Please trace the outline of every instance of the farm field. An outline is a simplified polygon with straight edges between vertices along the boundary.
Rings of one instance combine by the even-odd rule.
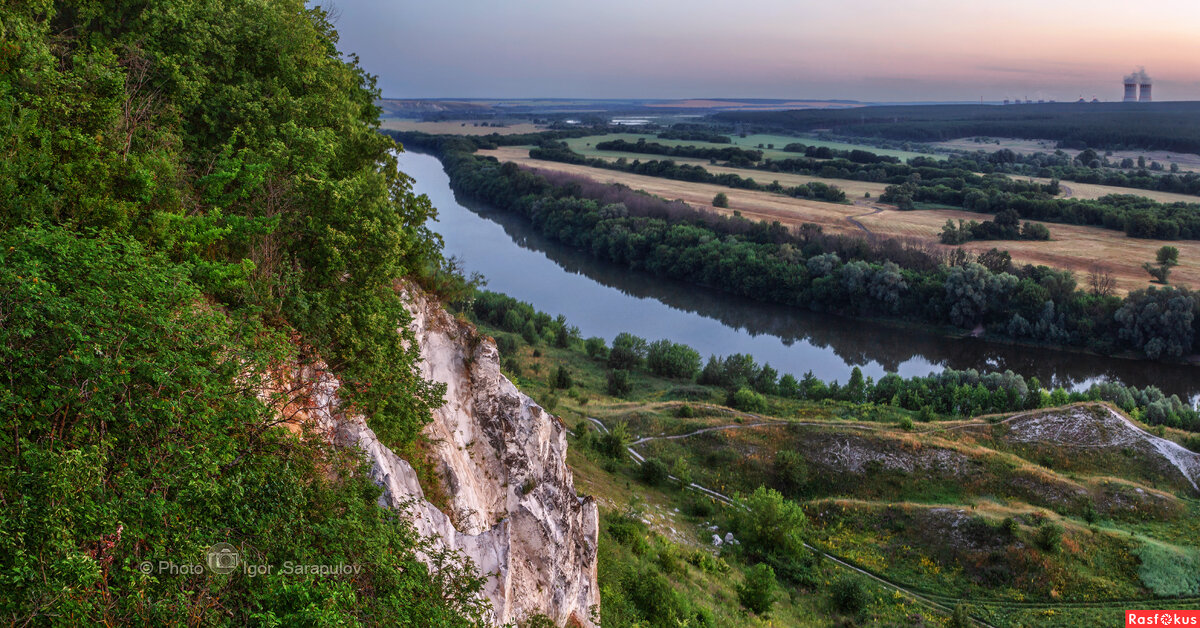
[[[750,134],[745,137],[731,136],[734,145],[745,148],[756,149],[759,143],[766,145],[774,143],[777,149],[792,143],[801,143],[808,146],[823,147],[839,150],[847,150],[862,149],[880,155],[896,157],[902,160],[920,156],[929,157],[939,157],[939,155],[909,151],[879,148],[866,144],[861,144],[823,140],[811,137],[800,137],[788,135],[768,134]],[[787,153],[780,150],[772,151],[764,148],[764,153],[773,153],[768,156],[775,157],[776,152],[783,156],[797,156],[793,153]]]
[[[1200,196],[1169,192],[1093,184],[1068,181],[1060,182],[1061,186],[1070,190],[1068,197],[1092,200],[1114,194],[1142,196],[1159,202],[1170,203],[1176,202],[1195,203],[1200,203]],[[1051,179],[1033,177],[1013,176],[1012,178],[1020,180],[1030,180],[1040,183],[1049,183]]]
[[[686,182],[528,158],[528,149],[508,147],[479,153],[533,168],[586,176],[598,181],[623,184],[668,199],[679,199],[696,207],[724,214],[737,212],[750,219],[777,221],[791,226],[814,222],[830,232],[860,233],[864,230],[883,236],[918,239],[931,246],[939,246],[938,235],[946,220],[985,220],[984,215],[959,210],[922,210],[902,212],[883,205],[846,205],[791,198],[766,192],[733,189],[717,185]],[[1016,263],[1042,264],[1074,271],[1082,285],[1097,261],[1116,278],[1118,293],[1125,293],[1153,285],[1141,264],[1154,259],[1155,251],[1165,242],[1130,238],[1119,232],[1092,227],[1046,223],[1054,239],[1048,242],[1014,241],[976,241],[961,246],[978,253],[995,247],[1008,250]],[[1180,265],[1172,271],[1173,284],[1194,287],[1200,284],[1200,241],[1172,241],[1171,245],[1180,249]],[[728,195],[730,207],[725,209],[712,208],[711,201],[718,191]]]
[[[707,159],[672,157],[672,161],[681,164],[700,166],[715,174],[734,174],[744,178],[751,178],[760,183],[769,183],[776,180],[784,186],[795,186],[814,182],[818,182],[836,186],[844,191],[850,199],[862,198],[869,192],[874,198],[883,193],[888,184],[844,179],[838,179],[787,173],[774,173],[760,170],[716,165],[711,165]],[[630,161],[637,159],[644,161],[661,158],[656,156],[625,152],[593,150],[592,157],[606,160],[611,162],[623,157]],[[516,147],[524,151],[530,147]]]
[[[381,128],[385,130],[400,131],[413,131],[434,134],[452,134],[473,136],[495,134],[503,135],[532,133],[544,130],[544,126],[530,123],[517,123],[502,127],[492,127],[476,126],[480,121],[457,120],[433,122],[394,118],[386,118],[381,120]]]
[[[594,148],[596,143],[621,139],[631,142],[636,142],[640,139],[670,146],[691,146],[717,148],[723,148],[731,146],[755,150],[762,150],[765,158],[780,159],[792,158],[803,155],[782,151],[783,146],[795,143],[841,150],[863,149],[881,155],[893,156],[903,160],[918,156],[938,156],[924,153],[876,148],[866,144],[855,144],[820,140],[815,138],[770,134],[752,134],[745,137],[731,136],[732,144],[723,144],[685,140],[658,139],[654,134],[614,133],[603,135],[589,136],[564,140],[576,152],[589,157],[626,156],[647,159],[647,155],[609,151],[601,151]],[[771,144],[775,145],[774,149],[764,147]],[[759,149],[758,144],[763,144],[764,148]],[[453,129],[448,133],[457,133]]]
[[[1007,148],[1019,154],[1052,153],[1057,150],[1057,142],[1049,140],[1006,138],[987,138],[990,142],[978,143],[971,137],[945,141],[930,143],[935,149],[975,151],[980,150],[991,152]],[[1157,161],[1165,166],[1171,163],[1177,163],[1182,171],[1200,172],[1200,155],[1187,153],[1179,153],[1164,151],[1116,150],[1108,159],[1117,161],[1127,158],[1136,159],[1143,155],[1148,162]],[[1082,151],[1071,149],[1062,149],[1068,154],[1074,156]]]

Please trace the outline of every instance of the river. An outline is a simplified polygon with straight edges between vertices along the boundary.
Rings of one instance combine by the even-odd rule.
[[[508,294],[552,315],[562,314],[587,337],[600,336],[609,341],[624,330],[652,341],[663,338],[690,345],[705,356],[746,353],[784,373],[800,376],[810,370],[822,380],[846,382],[854,366],[876,379],[890,371],[906,377],[927,374],[947,368],[998,371],[1009,369],[1026,377],[1035,376],[1045,385],[1085,388],[1095,381],[1110,380],[1141,387],[1151,384],[1196,403],[1200,398],[1200,372],[1196,367],[1127,360],[1036,348],[1010,346],[969,338],[947,338],[917,329],[862,321],[751,301],[605,263],[539,235],[522,216],[456,197],[438,159],[425,154],[410,152],[399,154],[400,169],[415,179],[414,190],[429,197],[439,213],[433,228],[445,238],[445,255],[461,257],[465,271],[483,274],[488,289]]]

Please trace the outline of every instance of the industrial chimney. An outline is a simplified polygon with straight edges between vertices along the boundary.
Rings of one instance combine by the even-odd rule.
[[[1138,99],[1137,94],[1137,83],[1126,79],[1124,83],[1124,95],[1123,102],[1137,102]]]
[[[1151,86],[1152,82],[1151,78],[1145,71],[1144,67],[1138,67],[1134,72],[1124,78],[1124,102],[1151,102]]]

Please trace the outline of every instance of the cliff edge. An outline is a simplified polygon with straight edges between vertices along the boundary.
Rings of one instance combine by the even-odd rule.
[[[369,456],[375,481],[384,488],[379,505],[406,510],[420,533],[440,538],[439,546],[463,552],[483,574],[490,574],[484,592],[493,607],[494,621],[499,624],[544,614],[559,625],[595,627],[592,610],[600,605],[597,572],[598,510],[593,498],[577,496],[566,460],[566,431],[562,424],[520,391],[499,371],[499,355],[493,339],[478,334],[474,327],[449,315],[438,302],[407,286],[403,290],[413,317],[412,326],[422,354],[421,374],[427,379],[446,384],[444,403],[424,430],[432,445],[431,457],[448,493],[451,517],[427,501],[412,466],[381,443],[363,418],[340,411],[339,380],[318,363],[303,366],[294,373],[306,390],[302,419],[313,421],[340,445],[360,447]]]

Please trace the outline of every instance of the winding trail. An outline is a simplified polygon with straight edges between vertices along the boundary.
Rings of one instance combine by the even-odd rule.
[[[1102,608],[1121,609],[1135,605],[1153,604],[1157,602],[1188,603],[1193,601],[1200,604],[1200,598],[1173,598],[1168,600],[1142,599],[1111,600],[1096,602],[1070,602],[1048,603],[960,598],[915,590],[854,565],[845,559],[804,542],[804,547],[835,564],[869,578],[885,588],[897,591],[928,607],[951,615],[956,604],[977,605],[1014,609],[1053,608]],[[642,437],[629,443],[627,451],[632,459],[641,464],[646,459],[633,448],[638,445],[657,440],[676,440],[716,431],[761,427],[804,426],[831,426],[881,432],[882,427],[857,423],[793,422],[769,419],[759,415],[720,409],[736,416],[757,419],[755,423],[735,423],[705,428],[679,435]],[[1155,441],[1161,440],[1182,450],[1178,445],[1147,433],[1119,413],[1114,413],[1131,427],[1142,434],[1191,480],[1191,476],[1179,462]],[[701,493],[728,506],[745,509],[745,505],[728,496],[693,482],[684,488]],[[985,422],[973,422],[960,425],[934,428],[920,432],[925,434],[962,429],[989,423]],[[999,422],[1004,423],[1025,417],[1038,411],[1015,413]],[[597,418],[585,417],[603,433],[609,433],[609,429]],[[997,628],[979,617],[970,616],[974,623],[985,628]],[[679,482],[678,477],[667,475],[671,480]]]
[[[940,602],[927,595],[908,588],[865,570],[805,542],[804,547],[838,565],[871,579],[885,588],[900,592],[925,605],[944,613],[952,614],[954,609],[944,602]],[[633,449],[633,446],[655,440],[671,440],[684,438],[713,431],[768,426],[778,426],[798,424],[784,421],[768,421],[751,424],[733,424],[702,429],[686,434],[669,436],[645,437],[632,442],[626,449],[633,460],[643,464],[646,459]],[[728,496],[695,483],[689,483],[686,488],[706,495],[728,506],[746,509],[744,505]],[[610,430],[600,421],[593,417],[585,417],[606,435]],[[988,628],[997,628],[978,618],[971,616],[976,625]],[[677,477],[668,474],[669,479],[679,482]],[[826,425],[815,423],[800,423],[800,425]]]
[[[854,202],[855,206],[870,208],[874,211],[847,217],[846,219],[873,238],[876,234],[856,219],[858,218],[878,214],[888,208],[861,199]]]

